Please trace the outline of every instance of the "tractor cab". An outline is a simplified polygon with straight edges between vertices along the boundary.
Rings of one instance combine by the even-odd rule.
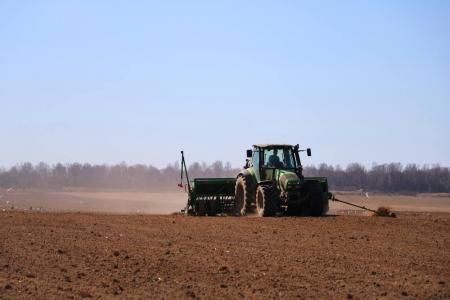
[[[298,176],[302,176],[302,167],[300,159],[299,152],[304,150],[299,150],[299,146],[286,145],[280,144],[262,144],[258,145],[254,145],[252,150],[247,151],[248,162],[246,167],[254,170],[257,181],[264,181],[273,180],[279,176],[280,171],[288,171],[296,173]],[[307,150],[308,156],[312,155],[309,147]]]

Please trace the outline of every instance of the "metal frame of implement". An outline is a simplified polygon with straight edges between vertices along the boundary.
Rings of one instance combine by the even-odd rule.
[[[184,151],[181,151],[182,158],[181,163],[181,182],[177,185],[180,187],[184,187],[186,192],[188,193],[188,202],[183,212],[188,215],[205,216],[203,215],[214,216],[220,214],[227,214],[233,212],[235,201],[235,188],[236,178],[196,178],[190,182],[186,162],[184,156]],[[184,176],[187,182],[184,186],[183,184]]]

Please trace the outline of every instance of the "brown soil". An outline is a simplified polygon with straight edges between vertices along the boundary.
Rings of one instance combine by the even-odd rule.
[[[179,211],[186,205],[187,195],[183,192],[159,193],[119,190],[108,191],[88,190],[66,190],[62,191],[42,190],[15,190],[8,192],[0,190],[0,211],[19,210],[29,210],[51,212],[80,212],[127,213],[168,214]],[[381,194],[370,194],[369,198],[363,195],[352,193],[342,193],[336,193],[337,198],[370,208],[375,210],[381,206],[389,207],[394,212],[402,211],[419,212],[445,212],[450,213],[450,194],[391,195]],[[361,215],[364,211],[341,203],[330,201],[330,213],[335,214],[356,214]]]
[[[450,214],[438,213],[400,213],[396,219],[359,216],[332,216],[321,218],[266,218],[204,217],[88,214],[84,213],[48,213],[7,211],[0,214],[0,298],[110,298],[114,297],[151,299],[156,298],[354,298],[450,298]]]

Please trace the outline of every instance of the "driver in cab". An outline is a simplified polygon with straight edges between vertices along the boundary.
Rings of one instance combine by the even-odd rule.
[[[278,151],[276,150],[274,150],[274,153],[269,157],[268,162],[266,166],[270,168],[284,168],[284,164],[280,161],[280,159],[278,155]]]

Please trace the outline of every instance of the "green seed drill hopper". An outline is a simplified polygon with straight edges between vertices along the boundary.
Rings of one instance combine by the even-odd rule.
[[[181,182],[178,186],[183,187],[183,176],[185,175],[187,183],[184,187],[188,193],[188,201],[184,210],[184,214],[200,216],[214,216],[220,214],[232,214],[235,208],[235,190],[236,178],[196,178],[190,182],[183,151],[181,151],[182,156],[181,173]]]

